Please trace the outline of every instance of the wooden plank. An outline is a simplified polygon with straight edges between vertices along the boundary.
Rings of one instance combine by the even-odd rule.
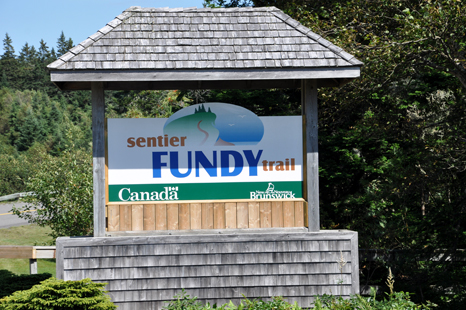
[[[171,204],[167,205],[167,226],[168,230],[178,230],[179,228],[179,208],[178,204]]]
[[[146,230],[155,230],[156,228],[156,212],[155,210],[156,208],[154,204],[147,204],[149,205],[144,205],[144,209],[143,222],[143,229]]]
[[[156,230],[167,230],[167,208],[166,204],[157,204],[156,207]]]
[[[284,222],[283,220],[284,227],[294,227],[295,223],[295,202],[285,201],[281,204],[283,204],[283,210]]]
[[[108,231],[119,231],[120,229],[120,206],[118,205],[112,205],[107,207],[108,209]]]
[[[201,218],[202,222],[201,228],[204,229],[213,229],[214,223],[214,211],[213,213],[214,204],[212,203],[203,203],[202,205],[201,203],[202,209],[201,208],[202,216]]]
[[[302,202],[298,202],[298,201],[294,203],[295,211],[295,227],[304,227],[305,214],[304,213],[304,203]]]
[[[97,82],[103,80],[116,82],[121,81],[127,83],[133,81],[139,82],[144,81],[150,81],[165,82],[170,81],[173,83],[172,87],[178,86],[183,82],[193,80],[191,81],[235,81],[248,80],[251,84],[252,80],[278,80],[301,79],[337,79],[356,78],[360,76],[360,67],[335,67],[330,70],[327,68],[268,68],[267,70],[259,69],[230,69],[220,68],[213,70],[206,69],[202,70],[171,70],[169,69],[161,71],[155,76],[149,71],[142,70],[130,72],[127,70],[116,70],[101,72],[94,70],[87,70],[51,71],[51,78],[52,82]],[[228,83],[224,82],[222,88],[229,88]],[[192,88],[197,88],[194,83]]]
[[[271,202],[272,214],[272,227],[283,227],[283,210],[282,203],[281,201]]]
[[[179,204],[179,229],[182,230],[187,230],[191,229],[190,224],[190,211],[189,204],[187,203],[182,203],[184,204]]]
[[[237,228],[237,204],[233,202],[228,202],[226,203],[225,204],[225,227],[228,229]]]
[[[263,228],[268,228],[272,227],[271,225],[272,221],[271,216],[271,202],[260,202],[260,227]]]
[[[253,202],[249,202],[248,205],[248,212],[249,222],[248,227],[251,228],[260,228],[260,203],[257,201]]]
[[[248,208],[248,203],[242,202],[238,203],[237,204],[237,228],[248,228],[249,223]]]
[[[306,159],[307,173],[306,177],[307,185],[306,192],[307,190],[308,214],[308,223],[309,231],[313,231],[315,232],[320,230],[319,197],[319,186],[318,163],[318,113],[317,90],[317,86],[315,80],[303,80],[301,89],[302,93],[302,99],[303,115],[305,116],[306,132],[305,138],[306,140],[306,150],[307,154]]]
[[[91,85],[92,116],[93,146],[93,205],[94,227],[94,237],[105,237],[105,204],[106,200],[105,173],[105,131],[104,127],[105,117],[105,106],[103,82],[93,82]]]
[[[108,144],[108,129],[107,118],[105,118],[104,121],[104,133],[105,145],[104,143],[105,151],[105,204],[108,205],[109,192],[108,179],[108,148],[107,150]]]
[[[191,203],[190,206],[190,211],[191,229],[201,229],[202,227],[202,211],[201,204],[197,203]]]
[[[226,225],[225,220],[225,203],[214,203],[214,229],[225,229]]]
[[[131,208],[131,224],[132,222],[131,229],[133,231],[139,231],[143,230],[143,223],[144,215],[143,217],[144,211],[144,206],[142,205],[132,205]]]
[[[132,214],[132,210],[131,205],[120,205],[120,231],[131,231],[132,217],[131,219]]]
[[[0,258],[19,258],[23,259],[32,258],[33,256],[33,247],[31,246],[0,246]]]
[[[182,203],[189,203],[187,204],[196,203],[226,203],[230,202],[234,203],[243,202],[254,202],[258,200],[250,199],[230,199],[220,200],[216,199],[218,200],[190,200],[182,201]],[[162,201],[158,202],[152,201],[131,201],[131,205],[140,204],[166,204],[166,205],[171,204],[178,204],[181,202],[179,201],[173,200],[175,201]],[[291,199],[281,199],[278,201],[305,201],[305,199],[301,198],[295,198]],[[262,199],[259,201],[264,202],[270,202],[277,201],[277,199]],[[122,203],[123,202],[110,202],[106,205],[118,205]]]
[[[32,257],[37,259],[42,258],[56,258],[56,247],[54,246],[34,246],[35,257]]]

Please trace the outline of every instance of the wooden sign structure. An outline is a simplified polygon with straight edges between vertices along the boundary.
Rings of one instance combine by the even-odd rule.
[[[151,309],[160,307],[183,287],[203,301],[219,302],[240,299],[242,293],[251,298],[280,295],[307,307],[316,294],[340,292],[342,296],[359,293],[357,245],[357,233],[349,231],[321,231],[319,219],[317,87],[338,87],[360,76],[361,62],[274,7],[259,8],[199,9],[164,9],[131,7],[49,66],[52,81],[62,90],[91,90],[93,120],[94,238],[57,238],[57,277],[68,279],[88,277],[97,281],[106,281],[113,301],[122,309]],[[261,88],[302,88],[302,112],[305,125],[305,144],[304,199],[292,201],[207,201],[182,203],[108,204],[108,232],[106,229],[105,111],[104,90],[209,89],[257,89]],[[344,267],[337,264],[339,258],[347,262]]]

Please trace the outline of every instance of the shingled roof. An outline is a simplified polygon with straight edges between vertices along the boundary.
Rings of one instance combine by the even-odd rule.
[[[354,57],[310,30],[275,7],[253,8],[234,8],[204,9],[190,8],[180,9],[131,7],[118,16],[97,32],[49,65],[52,79],[61,89],[89,89],[92,81],[105,81],[107,89],[172,88],[206,88],[265,87],[290,87],[298,85],[300,79],[320,79],[322,85],[337,86],[359,76],[361,62]]]

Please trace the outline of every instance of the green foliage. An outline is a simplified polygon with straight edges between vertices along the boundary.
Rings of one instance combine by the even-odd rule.
[[[36,193],[24,199],[28,204],[21,208],[13,208],[13,212],[20,217],[28,220],[41,226],[49,226],[52,230],[51,236],[54,238],[61,236],[76,236],[91,235],[93,228],[93,209],[92,186],[92,157],[88,152],[79,151],[65,152],[61,157],[54,157],[47,155],[43,162],[38,165],[36,173],[27,180],[27,190]],[[36,214],[22,211],[37,210]]]
[[[126,91],[114,92],[107,107],[107,117],[112,118],[118,117],[135,118],[143,118],[152,117],[165,118],[170,116],[177,111],[187,106],[188,99],[183,96],[183,94],[178,91],[168,91],[170,90],[158,91],[147,90],[145,91]]]
[[[363,297],[359,295],[355,295],[348,299],[331,295],[324,295],[316,298],[313,309],[316,310],[351,310],[355,309],[366,310],[430,310],[437,305],[430,303],[426,305],[417,305],[411,301],[408,293],[398,292],[388,295],[388,299],[376,300],[375,290],[372,297]],[[167,302],[167,306],[162,309],[167,310],[208,310],[213,309],[236,310],[300,310],[302,309],[297,303],[291,304],[282,297],[273,297],[268,301],[264,301],[260,298],[251,300],[245,297],[237,306],[232,302],[222,305],[201,304],[196,297],[192,297],[183,289],[180,293],[174,296],[174,300]]]
[[[314,310],[351,310],[355,309],[362,310],[430,310],[437,305],[430,303],[427,305],[417,305],[410,300],[409,293],[399,292],[395,292],[386,299],[378,300],[375,297],[375,290],[373,296],[365,298],[359,295],[353,296],[349,299],[345,299],[332,295],[324,295],[320,297],[317,297],[314,303]]]
[[[7,270],[0,270],[0,298],[8,296],[17,291],[23,290],[27,290],[43,281],[51,277],[52,275],[47,273],[27,275],[16,275],[11,272]]]
[[[22,291],[18,291],[7,297],[0,300],[0,309],[68,309],[116,309],[116,307],[111,301],[109,297],[104,290],[105,283],[95,283],[88,279],[77,281],[66,281],[51,278],[44,281],[28,290]]]

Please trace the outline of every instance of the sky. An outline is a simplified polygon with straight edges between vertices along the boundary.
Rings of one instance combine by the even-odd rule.
[[[49,48],[56,48],[57,40],[63,30],[66,39],[71,38],[75,46],[107,24],[126,9],[132,6],[151,7],[168,7],[172,8],[187,7],[202,7],[203,0],[0,0],[0,30],[1,44],[0,55],[4,54],[3,41],[7,32],[12,41],[17,56],[26,42],[38,49],[40,40],[44,40]]]

